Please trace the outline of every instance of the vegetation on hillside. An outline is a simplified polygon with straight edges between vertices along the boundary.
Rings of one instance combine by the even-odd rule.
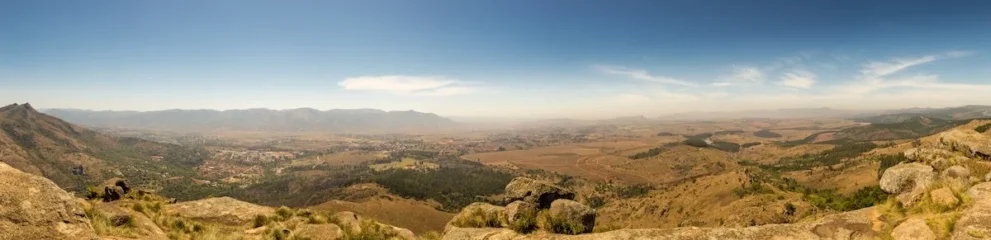
[[[762,129],[762,130],[755,132],[754,135],[755,136],[763,138],[778,138],[783,136],[779,134],[771,131],[768,129]]]
[[[990,129],[991,129],[991,123],[987,123],[989,124],[986,124],[976,127],[975,130],[976,131],[980,133],[984,133]]]
[[[817,153],[806,154],[799,156],[779,159],[778,163],[771,165],[761,165],[760,168],[776,171],[790,171],[807,170],[816,167],[824,167],[839,164],[842,160],[855,157],[861,154],[872,150],[878,146],[870,142],[859,142],[857,143],[844,143],[829,150]]]

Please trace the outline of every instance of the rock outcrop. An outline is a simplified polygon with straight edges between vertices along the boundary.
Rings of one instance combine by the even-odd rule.
[[[552,202],[558,199],[568,199],[573,200],[575,196],[573,192],[553,184],[524,177],[517,177],[510,182],[505,188],[505,194],[506,202],[521,201],[528,202],[536,205],[540,208],[549,208]]]
[[[978,158],[986,160],[991,160],[991,140],[988,139],[983,135],[973,130],[967,129],[954,129],[940,134],[939,140],[942,145],[949,150],[963,153],[972,158]]]
[[[968,158],[959,154],[946,150],[938,148],[912,148],[904,152],[904,156],[910,160],[923,163],[934,167],[938,169],[944,169],[953,165],[969,160]]]
[[[121,178],[112,178],[104,182],[100,187],[104,190],[102,195],[103,201],[115,201],[120,199],[130,192],[130,187],[126,180]]]
[[[930,192],[930,197],[932,202],[944,207],[950,208],[955,207],[959,204],[959,200],[948,187],[944,187]]]
[[[550,216],[558,221],[562,221],[574,225],[580,224],[583,228],[579,233],[587,233],[592,232],[595,222],[596,211],[590,207],[572,200],[562,199],[558,199],[552,203],[549,212]]]
[[[936,236],[934,232],[929,228],[924,220],[917,218],[911,218],[898,225],[897,227],[893,229],[891,235],[893,239],[898,240],[935,240]]]
[[[246,224],[254,220],[257,215],[275,215],[275,210],[271,208],[241,201],[230,197],[221,197],[217,198],[209,198],[200,200],[176,203],[168,205],[167,209],[175,212],[181,216],[189,219],[220,223],[230,225],[241,225]]]
[[[507,223],[511,223],[515,222],[520,219],[522,214],[529,212],[530,213],[536,213],[538,210],[536,206],[530,203],[521,201],[516,201],[509,204],[504,208],[504,212],[505,218]]]
[[[541,239],[564,240],[623,240],[646,239],[685,240],[712,239],[775,239],[779,240],[802,239],[844,239],[865,240],[878,238],[879,233],[871,228],[873,208],[869,208],[840,214],[827,217],[814,222],[795,224],[775,224],[742,228],[705,228],[691,227],[656,229],[623,229],[600,233],[573,235],[552,234],[545,232],[538,232],[530,234],[520,234],[508,229],[488,228],[453,228],[445,232],[443,239],[448,240],[508,240]]]
[[[912,204],[921,196],[925,193],[925,191],[932,182],[934,177],[934,172],[931,166],[919,163],[910,163],[906,164],[900,164],[887,169],[883,174],[879,184],[881,189],[889,194],[898,194],[898,199],[902,204],[907,206]]]
[[[96,239],[96,234],[87,218],[82,205],[71,195],[60,188],[53,182],[42,177],[22,172],[4,163],[0,163],[0,239],[23,239],[29,236],[30,239]]]

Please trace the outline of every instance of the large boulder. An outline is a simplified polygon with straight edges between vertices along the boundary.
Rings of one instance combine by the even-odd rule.
[[[338,230],[343,230],[342,234],[346,233],[353,234],[359,234],[365,231],[375,231],[388,232],[395,236],[393,239],[401,239],[412,240],[416,239],[414,233],[410,230],[376,222],[372,222],[362,218],[353,212],[347,211],[343,211],[334,214],[331,218],[336,219],[336,221],[339,226]]]
[[[104,201],[115,201],[120,199],[130,192],[130,187],[128,183],[125,179],[119,178],[113,178],[105,181],[101,186],[103,190],[102,196]]]
[[[976,158],[981,158],[987,160],[991,160],[991,140],[976,131],[968,129],[956,129],[941,133],[939,139],[941,144],[950,150],[960,152],[965,154],[969,157]]]
[[[933,166],[939,169],[944,169],[952,165],[959,164],[970,159],[957,153],[942,149],[929,147],[923,147],[921,148],[913,148],[905,151],[904,156],[910,160],[927,164],[928,165]]]
[[[527,202],[520,201],[516,201],[507,205],[504,209],[505,218],[507,223],[511,224],[517,221],[522,217],[527,217],[526,214],[532,214],[533,216],[528,217],[535,217],[535,215],[538,210],[535,205]]]
[[[959,200],[953,193],[951,189],[947,187],[942,187],[944,188],[937,189],[930,192],[930,197],[932,202],[943,207],[951,208],[955,207],[959,204]]]
[[[896,240],[936,240],[936,235],[929,227],[924,220],[917,218],[912,218],[905,221],[894,228],[891,234],[891,237]]]
[[[339,239],[343,235],[343,231],[338,225],[332,224],[302,224],[295,229],[294,235],[302,237],[306,239],[315,240],[334,240]]]
[[[497,227],[503,227],[504,212],[504,208],[487,203],[475,202],[463,208],[461,212],[454,216],[451,221],[447,225],[447,229],[454,227],[472,227],[476,228]]]
[[[898,194],[898,200],[907,206],[912,204],[918,197],[922,196],[929,185],[933,183],[934,172],[932,167],[921,163],[909,163],[907,164],[900,164],[887,169],[883,174],[880,183],[880,188],[884,191],[891,194]]]
[[[218,198],[210,198],[167,205],[167,209],[176,213],[183,217],[195,220],[217,223],[228,225],[243,225],[254,221],[255,217],[259,215],[271,216],[276,214],[274,208],[257,205],[228,197],[220,197]]]
[[[71,195],[60,188],[53,182],[43,177],[22,172],[0,161],[0,239],[24,239],[28,237],[32,239],[97,239],[96,234],[81,204]]]
[[[572,200],[564,199],[558,199],[553,202],[549,210],[550,212],[550,216],[558,221],[572,225],[579,224],[585,228],[579,233],[588,233],[594,230],[596,211],[592,208]]]
[[[991,182],[984,182],[986,183],[981,183],[973,186],[966,191],[966,195],[971,198],[974,202],[978,202],[982,201],[986,199],[991,199]]]
[[[958,240],[967,240],[988,239],[991,235],[991,198],[983,198],[978,201],[975,197],[975,201],[972,207],[961,212],[961,216],[957,219],[951,239]],[[972,192],[968,191],[968,195]],[[973,187],[971,190],[975,190]],[[989,194],[985,192],[984,194]],[[982,197],[987,197],[986,195]]]
[[[538,208],[543,209],[550,207],[551,203],[558,199],[567,199],[571,200],[575,197],[574,193],[563,188],[547,182],[539,181],[530,178],[522,177],[517,177],[510,182],[505,188],[505,197],[507,202],[518,201],[522,201],[535,204]]]

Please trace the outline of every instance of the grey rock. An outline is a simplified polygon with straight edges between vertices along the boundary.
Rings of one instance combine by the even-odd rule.
[[[572,200],[564,199],[558,199],[551,204],[550,211],[550,216],[562,220],[573,223],[579,223],[583,225],[584,229],[583,233],[591,232],[594,228],[595,222],[596,211],[592,208]]]
[[[541,209],[545,209],[549,207],[552,202],[558,199],[574,199],[575,194],[568,190],[550,183],[536,180],[524,177],[517,177],[510,182],[505,188],[505,195],[507,202],[518,201],[528,202],[536,205]]]
[[[97,239],[96,234],[84,211],[83,206],[77,199],[60,188],[50,180],[39,176],[22,172],[0,161],[0,239],[24,239],[29,236],[33,239]]]
[[[891,237],[896,240],[936,240],[936,235],[929,227],[924,220],[917,218],[911,218],[898,225],[891,233]]]
[[[912,205],[920,196],[924,195],[926,189],[933,182],[934,176],[933,167],[919,163],[903,163],[887,169],[883,174],[880,182],[880,186],[883,191],[893,194],[898,194],[898,200],[907,206]]]

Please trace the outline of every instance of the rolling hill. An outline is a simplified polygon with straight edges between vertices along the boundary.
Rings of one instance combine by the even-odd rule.
[[[353,133],[432,130],[450,126],[455,122],[435,114],[412,111],[386,111],[371,109],[337,109],[322,111],[310,108],[300,108],[287,110],[256,109],[234,110],[170,110],[141,112],[137,111],[97,111],[70,109],[49,109],[44,112],[77,124],[94,127],[147,129],[183,131],[234,130],[241,131],[281,131],[286,132],[309,131],[319,131],[341,133]]]
[[[205,155],[199,149],[129,138],[118,138],[98,133],[37,111],[29,104],[11,104],[0,109],[0,161],[26,172],[46,177],[65,189],[81,192],[88,186],[95,185],[111,177],[126,176],[135,184],[147,186],[153,189],[159,189],[168,184],[165,179],[179,177],[188,177],[196,174],[192,169],[200,163]]]

